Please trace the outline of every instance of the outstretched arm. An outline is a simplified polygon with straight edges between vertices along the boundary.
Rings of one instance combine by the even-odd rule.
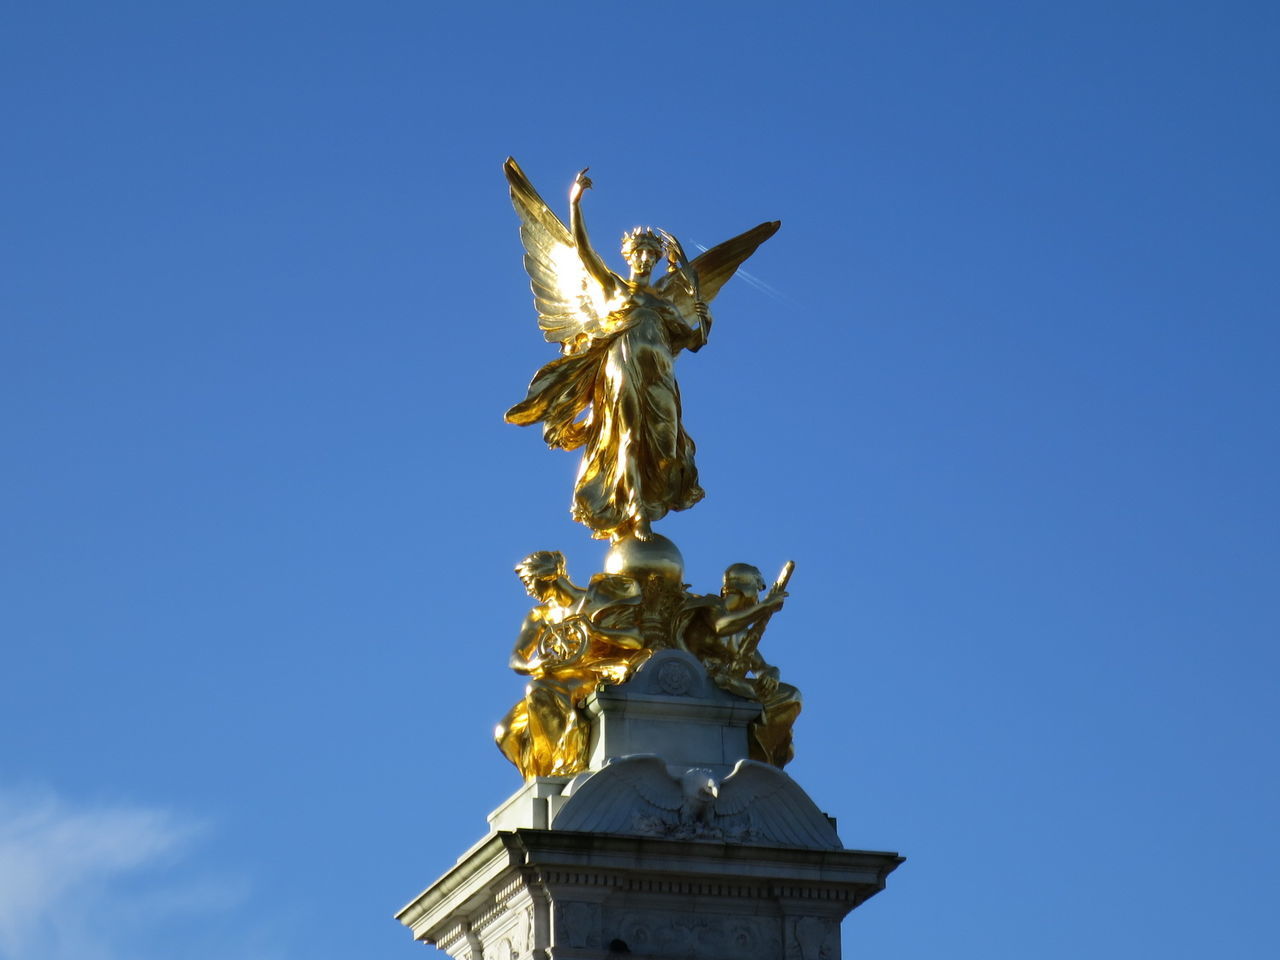
[[[570,190],[570,227],[577,250],[583,264],[588,271],[604,288],[609,298],[615,293],[616,277],[607,267],[591,245],[580,208],[580,204],[583,193],[592,186],[592,180],[585,175],[588,168],[584,168],[577,176]]]
[[[738,611],[728,612],[717,618],[714,623],[714,629],[718,636],[726,636],[744,629],[766,614],[771,615],[782,607],[787,595],[784,590],[776,592],[771,591],[763,601]]]

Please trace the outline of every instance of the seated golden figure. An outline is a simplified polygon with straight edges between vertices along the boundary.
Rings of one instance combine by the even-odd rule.
[[[646,656],[638,623],[638,612],[642,599],[634,581],[624,576],[596,575],[585,590],[568,579],[563,555],[557,551],[539,551],[522,560],[515,568],[528,593],[540,602],[526,615],[509,660],[512,670],[530,677],[523,699],[514,705],[494,731],[498,747],[525,777],[571,775],[587,768],[590,727],[577,705],[601,683],[622,683]]]
[[[727,691],[759,702],[763,709],[760,719],[752,724],[749,744],[750,758],[782,767],[793,758],[792,728],[803,704],[798,688],[780,681],[778,668],[767,663],[758,651],[759,644],[770,617],[781,608],[787,595],[785,588],[793,565],[788,563],[778,581],[761,600],[759,594],[767,586],[758,568],[738,562],[726,568],[720,597],[698,597],[691,602],[692,612],[684,632],[684,645],[701,660],[715,683]]]

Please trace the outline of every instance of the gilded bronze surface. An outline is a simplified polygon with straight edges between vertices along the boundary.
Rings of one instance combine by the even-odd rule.
[[[645,542],[630,537],[611,549],[604,573],[596,575],[585,589],[569,580],[562,553],[542,550],[524,559],[515,569],[530,595],[539,601],[525,617],[511,655],[510,668],[530,678],[523,698],[515,704],[494,731],[498,747],[525,777],[572,775],[588,768],[589,725],[580,705],[599,685],[624,683],[655,650],[673,647],[695,653],[720,688],[762,704],[761,718],[751,725],[750,757],[782,767],[792,758],[791,729],[802,705],[798,689],[780,681],[778,668],[767,663],[758,650],[768,620],[782,607],[793,565],[788,563],[779,579],[762,598],[765,583],[757,567],[735,563],[726,570],[720,595],[695,595],[682,583],[683,563],[673,543],[656,535]]]
[[[783,605],[794,563],[788,562],[781,574],[762,599],[765,582],[757,567],[737,562],[726,569],[719,598],[702,598],[698,615],[691,619],[684,633],[685,646],[703,662],[714,682],[724,690],[759,702],[763,709],[761,718],[751,726],[751,758],[782,767],[794,757],[791,730],[803,703],[796,687],[781,681],[778,668],[766,662],[758,648],[769,620]]]
[[[540,326],[547,340],[559,342],[562,355],[543,366],[534,377],[524,400],[507,411],[506,420],[522,426],[542,422],[544,438],[550,447],[583,451],[570,512],[598,538],[649,537],[652,524],[672,510],[688,509],[704,496],[694,461],[695,445],[684,429],[673,361],[682,350],[697,351],[706,343],[713,322],[707,306],[740,265],[780,227],[778,221],[766,222],[688,261],[679,242],[668,233],[639,227],[623,236],[622,252],[630,271],[626,279],[611,271],[592,247],[581,211],[582,194],[593,185],[583,169],[570,189],[570,228],[566,228],[535,190],[513,159],[504,164],[513,203],[521,219],[521,236]],[[665,255],[670,267],[656,280],[652,273]]]
[[[622,683],[648,655],[639,627],[641,597],[634,579],[606,574],[596,575],[585,589],[569,580],[563,555],[557,551],[540,551],[525,558],[515,569],[529,594],[540,602],[525,616],[509,661],[512,670],[530,677],[523,699],[512,708],[494,731],[498,746],[526,777],[572,774],[585,769],[590,732],[577,704],[601,683]]]
[[[689,261],[679,241],[664,231],[638,227],[623,236],[622,253],[630,269],[626,279],[611,271],[590,244],[580,204],[592,182],[582,170],[570,189],[570,227],[566,227],[542,200],[513,159],[503,166],[520,220],[525,262],[545,338],[559,343],[561,355],[538,370],[523,401],[507,411],[506,420],[523,426],[539,422],[550,447],[583,451],[570,512],[595,537],[612,541],[603,569],[583,588],[569,579],[562,553],[544,550],[527,556],[515,569],[535,605],[524,619],[510,658],[511,669],[529,678],[524,694],[494,730],[498,746],[525,777],[573,775],[587,768],[591,729],[581,704],[601,684],[623,684],[654,651],[675,647],[696,654],[720,688],[761,704],[761,716],[750,728],[750,757],[781,767],[793,757],[791,728],[801,708],[801,697],[758,652],[764,629],[784,603],[792,563],[767,592],[758,568],[742,563],[728,567],[718,596],[690,593],[679,548],[651,527],[670,511],[687,509],[703,497],[694,460],[694,445],[684,428],[674,360],[682,350],[696,351],[706,344],[713,321],[707,305],[746,259],[779,228],[776,221],[763,223]],[[652,277],[663,257],[669,262],[664,277]]]

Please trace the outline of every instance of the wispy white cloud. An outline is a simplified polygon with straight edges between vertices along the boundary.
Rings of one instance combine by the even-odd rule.
[[[0,789],[0,960],[119,960],[126,957],[136,960],[144,944],[154,942],[153,934],[182,917],[201,912],[231,910],[248,895],[243,882],[215,876],[196,876],[185,861],[208,826],[165,809],[118,803],[74,803],[47,789]]]

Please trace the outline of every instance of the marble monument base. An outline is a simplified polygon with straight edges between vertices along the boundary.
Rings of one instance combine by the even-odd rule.
[[[656,652],[628,683],[595,691],[581,706],[592,725],[590,768],[575,776],[533,778],[488,816],[490,833],[463,855],[454,867],[396,915],[416,939],[439,947],[457,960],[779,960],[840,960],[840,921],[851,910],[884,887],[887,875],[904,860],[898,854],[844,849],[833,822],[784,771],[748,758],[748,726],[759,714],[759,705],[716,688],[697,659],[680,650]]]
[[[603,960],[607,957],[656,960],[840,960],[840,922],[847,913],[884,887],[886,877],[903,859],[892,853],[846,850],[824,850],[634,837],[554,830],[522,829],[493,833],[464,856],[453,869],[396,915],[418,940],[438,946],[456,960]]]

